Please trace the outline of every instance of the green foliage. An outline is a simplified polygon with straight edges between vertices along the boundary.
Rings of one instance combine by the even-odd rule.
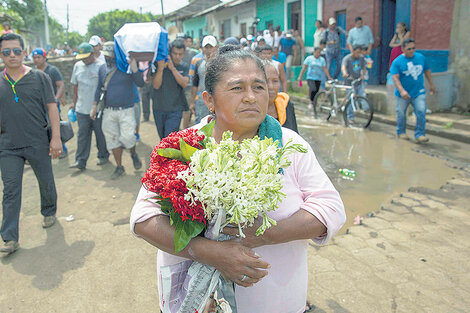
[[[156,21],[158,16],[148,13],[141,14],[132,10],[117,10],[101,13],[97,15],[90,19],[88,26],[88,32],[87,37],[91,37],[93,35],[97,35],[101,37],[104,37],[106,41],[112,41],[114,35],[125,23],[148,22]]]

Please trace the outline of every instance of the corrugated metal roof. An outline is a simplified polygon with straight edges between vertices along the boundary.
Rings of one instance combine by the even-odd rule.
[[[207,9],[208,8],[221,4],[224,4],[219,0],[194,0],[187,5],[166,15],[167,20],[168,19],[177,18],[182,18],[186,17],[191,16]]]
[[[196,17],[204,15],[213,11],[219,10],[219,9],[232,7],[246,3],[253,1],[254,0],[235,0],[225,3],[221,3],[213,6],[201,12],[194,15],[192,16],[195,17]]]

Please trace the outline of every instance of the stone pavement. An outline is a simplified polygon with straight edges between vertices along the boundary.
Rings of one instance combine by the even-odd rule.
[[[346,234],[335,237],[331,244],[321,248],[312,246],[309,252],[309,299],[316,307],[314,312],[468,312],[470,308],[470,246],[470,174],[462,172],[459,176],[451,180],[439,190],[432,190],[421,188],[410,188],[409,192],[397,195],[390,202],[383,205],[380,211],[372,213],[362,221],[362,225],[355,225],[348,229]]]

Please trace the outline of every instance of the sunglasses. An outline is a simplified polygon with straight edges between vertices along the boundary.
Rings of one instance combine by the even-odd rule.
[[[409,47],[411,48],[407,48],[406,51],[409,51],[414,50],[417,48],[415,47]]]
[[[3,55],[3,56],[7,57],[8,55],[9,57],[12,52],[15,54],[13,55],[20,56],[23,52],[23,50],[19,48],[17,48],[11,49],[7,48],[1,51]]]

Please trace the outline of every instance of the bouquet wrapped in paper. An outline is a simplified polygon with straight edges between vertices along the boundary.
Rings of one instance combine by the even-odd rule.
[[[226,131],[219,143],[210,137],[214,124],[210,123],[198,131],[190,129],[171,134],[162,140],[152,153],[151,165],[142,181],[147,189],[159,195],[155,198],[161,206],[163,212],[169,215],[171,224],[175,226],[174,246],[176,252],[183,250],[191,239],[201,234],[212,240],[229,240],[229,236],[221,233],[222,228],[229,224],[239,228],[239,235],[243,237],[243,228],[252,225],[257,217],[261,217],[263,221],[255,235],[261,235],[277,222],[268,216],[268,212],[277,209],[285,194],[281,191],[283,184],[283,170],[291,164],[286,155],[297,152],[307,152],[301,145],[288,143],[284,146],[271,138],[261,139],[257,137],[239,142],[232,139],[232,133]],[[172,292],[163,294],[163,307],[161,308],[164,313],[189,312],[203,312],[208,299],[223,305],[217,305],[219,312],[236,312],[236,308],[233,282],[225,280],[215,268],[201,263],[188,261],[181,264],[160,268],[164,290],[172,290]],[[171,275],[177,271],[181,272],[182,265],[187,273],[183,281],[172,281],[176,278],[182,280],[181,275]],[[219,299],[213,299],[215,293]],[[180,286],[176,291],[173,286]]]

